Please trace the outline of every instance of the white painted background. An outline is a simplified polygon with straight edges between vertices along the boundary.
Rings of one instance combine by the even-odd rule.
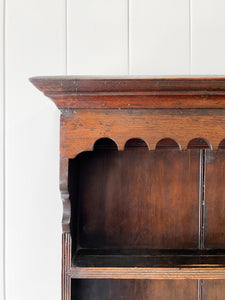
[[[58,187],[59,165],[59,113],[54,105],[28,82],[29,77],[39,75],[90,74],[101,75],[136,75],[225,74],[225,0],[10,0],[0,0],[0,194],[0,300],[60,300],[61,244],[61,223],[62,208]]]

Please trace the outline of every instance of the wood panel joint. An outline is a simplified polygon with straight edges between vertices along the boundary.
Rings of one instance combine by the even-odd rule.
[[[199,197],[199,249],[204,249],[205,229],[205,180],[206,160],[206,150],[204,149],[202,150],[200,150],[200,172]]]

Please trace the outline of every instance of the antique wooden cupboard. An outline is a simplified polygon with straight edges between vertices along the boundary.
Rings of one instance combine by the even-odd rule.
[[[31,82],[53,100],[61,112],[60,187],[63,202],[62,269],[62,300],[68,300],[141,300],[201,299],[220,300],[225,299],[225,93],[225,78],[131,78],[61,77],[31,77]]]

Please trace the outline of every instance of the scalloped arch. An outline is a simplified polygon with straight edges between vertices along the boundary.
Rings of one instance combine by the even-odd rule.
[[[225,139],[223,139],[219,144],[218,149],[220,150],[225,149]]]
[[[211,150],[213,149],[211,144],[207,141],[209,140],[199,137],[197,138],[193,138],[195,139],[190,140],[187,146],[187,149],[211,149]]]
[[[123,148],[120,140],[119,143],[114,139],[110,137],[101,137],[96,140],[88,145],[83,149],[79,149],[72,158],[74,158],[78,155],[82,153],[87,151],[112,150],[121,151],[133,148],[140,148],[148,150],[170,149],[177,149],[181,150],[192,149],[207,149],[214,150],[221,149],[219,150],[225,149],[225,138],[217,145],[212,146],[208,140],[204,138],[200,137],[191,139],[185,146],[185,144],[181,145],[177,140],[169,137],[163,138],[156,142],[155,147],[150,148],[151,141],[146,142],[146,139],[138,138],[130,138],[125,142]]]
[[[145,150],[150,150],[150,148],[148,144],[144,139],[140,138],[132,138],[128,140],[127,140],[124,146],[124,150],[138,148],[147,149]]]
[[[115,142],[112,138],[104,137],[102,138],[98,138],[100,139],[96,140],[93,146],[93,150],[95,151],[102,150],[117,150],[118,152],[118,146],[116,142],[116,140]]]
[[[180,144],[174,139],[168,137],[166,138],[160,139],[157,143],[155,147],[156,150],[165,149],[165,148],[170,149],[177,149],[182,150]]]

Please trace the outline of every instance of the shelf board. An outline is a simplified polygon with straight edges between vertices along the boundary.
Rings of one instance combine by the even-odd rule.
[[[198,280],[203,279],[214,279],[218,280],[221,279],[225,279],[225,267],[212,267],[208,266],[203,268],[198,267],[172,268],[139,268],[135,267],[127,268],[120,267],[114,268],[105,267],[101,268],[87,267],[73,267],[66,273],[72,278],[77,279],[81,278],[85,279],[194,279]]]
[[[196,250],[182,249],[166,250],[162,249],[156,250],[152,249],[146,250],[141,249],[137,250],[121,249],[105,249],[84,249],[76,252],[72,260],[72,265],[75,267],[141,267],[155,268],[160,267],[176,267],[180,268],[187,267],[225,267],[225,250]]]
[[[72,260],[72,266],[67,273],[71,278],[86,278],[137,279],[225,279],[225,250],[79,250]]]

